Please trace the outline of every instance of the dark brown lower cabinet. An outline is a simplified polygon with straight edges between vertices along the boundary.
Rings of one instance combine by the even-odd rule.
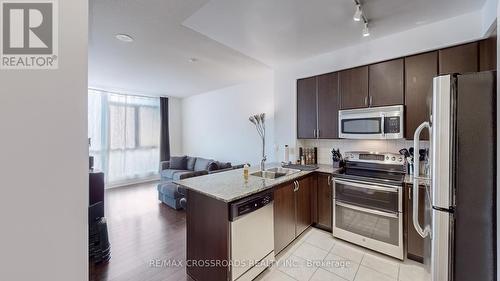
[[[214,260],[223,261],[229,260],[230,242],[230,227],[228,207],[227,203],[188,189],[187,194],[186,224],[187,250],[186,254],[187,260],[198,261]],[[188,275],[194,280],[204,280],[209,281],[228,280],[230,273],[229,269],[226,265],[222,264],[211,267],[193,263],[186,268]]]
[[[407,258],[420,262],[423,262],[424,252],[424,240],[416,231],[413,225],[413,198],[412,193],[413,185],[407,183],[406,188],[406,202],[405,206],[406,220],[405,226],[406,230],[407,250]],[[426,196],[425,187],[421,186],[419,189],[419,221],[421,226],[425,225],[424,224],[424,220],[425,200]]]
[[[283,250],[283,249],[295,239],[295,202],[294,183],[289,183],[274,190],[274,236],[275,252],[276,254]]]
[[[274,194],[274,232],[275,254],[280,252],[311,225],[312,225],[313,216],[312,205],[312,196],[313,192],[312,185],[315,176],[314,174],[298,180],[298,187],[296,190],[294,182],[287,183],[275,189]]]
[[[296,236],[298,236],[304,231],[312,224],[311,205],[311,177],[307,177],[298,181],[298,188],[296,192],[296,229],[295,227]]]
[[[327,174],[318,174],[317,179],[317,218],[316,225],[327,230],[332,230],[332,218],[333,192],[331,182],[331,176]]]

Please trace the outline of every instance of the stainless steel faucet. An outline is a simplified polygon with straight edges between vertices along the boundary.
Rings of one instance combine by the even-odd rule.
[[[265,171],[265,162],[267,159],[265,152],[265,113],[261,113],[261,114],[254,115],[249,117],[249,121],[255,125],[258,132],[262,140],[262,152],[261,167],[261,171]]]

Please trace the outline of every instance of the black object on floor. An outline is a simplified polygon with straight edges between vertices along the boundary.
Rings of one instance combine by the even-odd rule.
[[[111,257],[110,253],[110,244],[108,238],[107,224],[105,218],[100,218],[100,219],[90,224],[89,229],[89,255],[90,261],[96,264],[102,262],[108,261]]]

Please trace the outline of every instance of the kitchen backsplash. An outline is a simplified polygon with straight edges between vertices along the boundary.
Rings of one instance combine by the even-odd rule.
[[[413,140],[344,140],[297,140],[297,152],[299,147],[318,147],[318,164],[332,164],[331,152],[332,148],[339,148],[343,156],[346,151],[361,151],[384,152],[398,153],[399,150],[403,148],[409,148],[413,146]],[[421,141],[420,148],[429,148],[429,141]],[[291,158],[290,160],[296,160]]]

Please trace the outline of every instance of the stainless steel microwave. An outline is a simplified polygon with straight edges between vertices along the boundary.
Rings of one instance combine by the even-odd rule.
[[[345,110],[339,110],[339,137],[349,139],[402,139],[404,132],[404,105],[398,105],[396,106],[392,106]]]

